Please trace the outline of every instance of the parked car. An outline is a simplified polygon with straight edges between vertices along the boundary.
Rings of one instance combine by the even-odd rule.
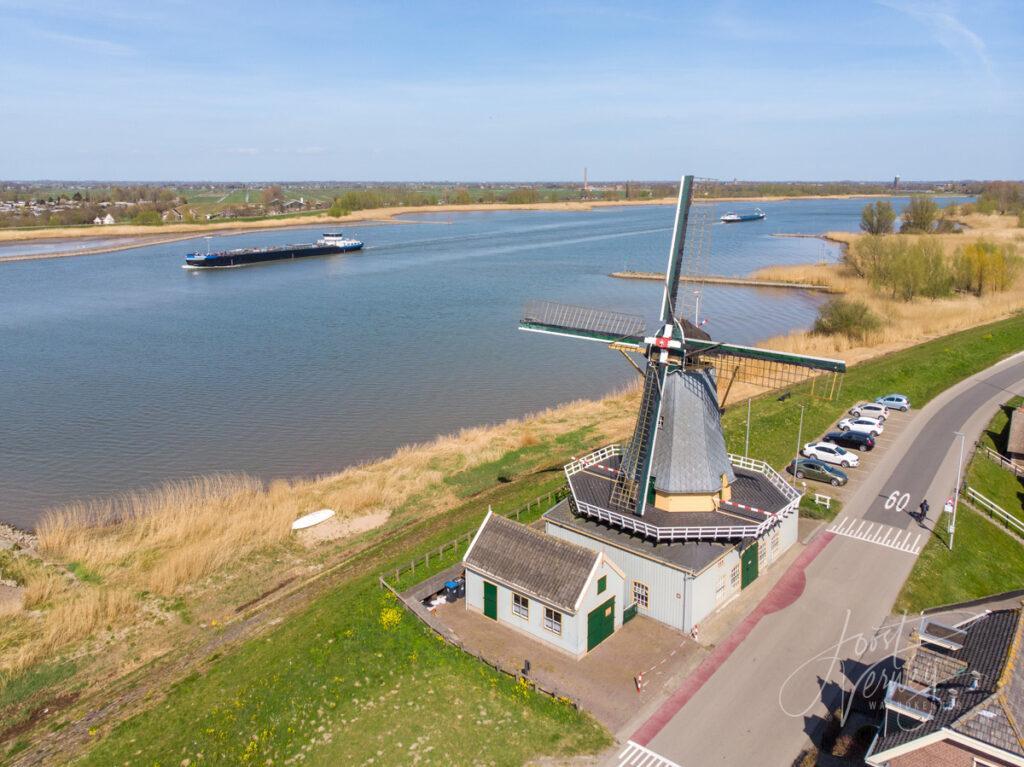
[[[884,427],[881,422],[876,419],[867,417],[860,418],[847,418],[840,421],[837,425],[840,430],[845,431],[854,431],[866,433],[875,438],[884,431]]]
[[[905,395],[897,394],[890,394],[878,398],[874,401],[879,404],[884,405],[889,408],[899,410],[902,412],[907,412],[911,406],[909,399]]]
[[[808,478],[837,486],[845,485],[848,481],[848,477],[844,471],[815,458],[797,458],[792,461],[788,468],[790,472],[798,479]]]
[[[826,442],[811,442],[806,444],[801,451],[802,455],[808,458],[815,458],[827,463],[841,466],[845,468],[855,467],[859,465],[859,457],[840,446]]]
[[[878,403],[861,403],[850,409],[849,414],[856,418],[863,417],[861,416],[875,418],[881,422],[884,422],[889,414],[888,407]]]
[[[824,436],[822,441],[833,443],[849,449],[855,449],[862,452],[871,451],[875,445],[875,439],[869,434],[857,431],[834,431],[828,433]]]

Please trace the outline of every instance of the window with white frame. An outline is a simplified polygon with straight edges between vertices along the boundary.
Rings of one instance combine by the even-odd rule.
[[[758,561],[759,569],[763,569],[766,563],[767,557],[767,541],[761,539],[758,544]]]
[[[647,585],[638,581],[634,581],[633,586],[633,594],[634,602],[640,607],[646,609],[649,607],[649,589]]]
[[[544,627],[548,630],[556,634],[561,635],[562,631],[562,614],[550,608],[545,608],[544,617]]]
[[[528,619],[529,613],[529,600],[524,596],[514,593],[512,601],[512,610],[514,614],[524,619]]]
[[[772,533],[770,540],[771,553],[771,557],[773,561],[778,557],[781,543],[781,535],[779,529],[775,529]]]
[[[730,575],[730,584],[732,589],[738,588],[740,584],[740,565],[735,565],[732,569]]]
[[[724,599],[726,592],[726,585],[727,581],[726,576],[722,575],[716,583],[715,592],[715,600],[716,604],[720,603]]]

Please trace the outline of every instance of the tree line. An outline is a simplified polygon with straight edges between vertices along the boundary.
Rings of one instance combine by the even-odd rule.
[[[1021,270],[1021,259],[1012,243],[1001,244],[979,241],[958,247],[951,258],[946,257],[941,242],[931,237],[909,239],[869,236],[860,239],[846,250],[842,259],[857,275],[866,279],[877,289],[888,293],[892,299],[911,300],[921,297],[933,299],[946,297],[958,292],[979,295],[1006,290],[1011,287]]]

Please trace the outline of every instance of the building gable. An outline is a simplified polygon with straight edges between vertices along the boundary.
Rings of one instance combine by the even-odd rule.
[[[512,588],[569,613],[575,613],[585,590],[592,579],[600,562],[600,554],[581,546],[561,540],[489,512],[468,549],[463,561],[466,568],[501,581]]]

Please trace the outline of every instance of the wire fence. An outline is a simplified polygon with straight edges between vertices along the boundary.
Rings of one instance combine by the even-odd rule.
[[[385,571],[388,576],[393,575],[392,582],[396,584],[406,572],[414,572],[419,568],[426,575],[430,566],[431,561],[438,562],[447,553],[457,550],[460,545],[468,544],[477,531],[473,529],[442,544],[435,549],[430,550],[410,562]],[[568,489],[565,485],[555,490],[537,497],[523,506],[500,515],[518,521],[524,516],[528,516],[540,509],[547,508],[568,496]],[[382,583],[386,580],[382,574]]]
[[[504,675],[514,678],[517,684],[527,685],[533,690],[579,710],[580,705],[577,699],[552,688],[546,687],[519,670],[510,668],[498,660],[486,657],[482,652],[469,648],[439,620],[416,600],[405,596],[382,574],[379,578],[380,587],[389,591],[412,614],[446,642]],[[456,552],[461,544],[468,544],[477,531],[471,530],[427,552],[423,556],[386,572],[388,576],[392,576],[396,586],[404,574],[416,572],[418,567],[424,574],[424,578],[434,574],[430,572],[431,560],[437,565],[445,554]],[[564,486],[540,496],[520,507],[501,516],[519,521],[524,517],[555,504],[568,496],[568,488]]]

